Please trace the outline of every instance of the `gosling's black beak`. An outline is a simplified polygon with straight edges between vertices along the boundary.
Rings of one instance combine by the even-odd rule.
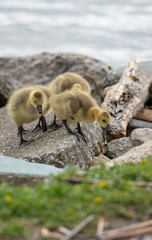
[[[109,124],[106,128],[107,131],[110,132],[112,131],[110,126]]]
[[[37,105],[37,109],[40,115],[41,113],[42,115],[42,105]]]

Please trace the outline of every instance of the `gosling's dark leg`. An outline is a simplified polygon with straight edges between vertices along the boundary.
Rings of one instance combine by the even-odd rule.
[[[43,132],[47,131],[47,125],[46,120],[44,116],[42,116],[41,119]]]
[[[37,123],[36,127],[31,131],[34,132],[38,131],[42,129],[41,122],[41,118],[40,116],[38,124]]]
[[[57,124],[56,121],[56,115],[54,115],[54,118],[53,123],[48,127],[52,129],[52,131],[54,131],[60,128],[61,127],[63,126]]]
[[[103,142],[106,147],[107,145],[108,142],[107,141],[107,133],[105,128],[101,127],[103,132]]]
[[[25,146],[29,144],[35,140],[31,140],[27,141],[23,139],[22,135],[23,127],[21,126],[17,128],[19,129],[18,130],[20,138],[20,145],[19,146],[20,148]]]
[[[21,125],[22,131],[23,136],[24,135],[28,133],[29,131],[30,130],[25,130]],[[18,134],[17,134],[19,138],[20,134],[18,130]]]
[[[80,124],[81,123],[77,123],[77,128],[76,126],[77,131],[82,137],[81,138],[84,142],[88,142],[88,139],[87,138],[82,131]]]
[[[63,123],[68,133],[69,134],[73,135],[77,137],[78,141],[80,141],[80,139],[84,141],[84,139],[81,134],[77,133],[72,131],[67,124],[67,121],[66,120],[62,120]]]
[[[44,133],[46,130],[47,132],[47,127],[46,120],[44,116],[42,116],[39,118],[39,122],[38,123],[32,132],[34,132],[38,131],[42,129]],[[41,124],[42,122],[42,126]]]

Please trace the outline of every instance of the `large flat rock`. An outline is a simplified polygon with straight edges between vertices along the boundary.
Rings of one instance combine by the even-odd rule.
[[[47,164],[56,166],[57,167],[63,167],[69,163],[73,163],[83,169],[88,168],[92,164],[92,160],[94,156],[101,152],[102,136],[102,131],[101,127],[97,124],[91,124],[89,125],[85,124],[81,124],[83,131],[86,135],[89,141],[86,143],[82,141],[78,141],[76,137],[68,134],[67,133],[64,127],[63,127],[56,131],[52,132],[50,128],[45,134],[41,131],[34,133],[31,132],[24,136],[25,139],[34,139],[36,140],[29,145],[22,148],[18,148],[19,142],[19,137],[17,137],[17,130],[10,120],[7,111],[6,106],[0,109],[0,146],[0,154],[7,156],[26,160],[30,162],[34,162]],[[31,130],[35,128],[36,122],[26,125],[25,128]],[[47,122],[49,125],[52,121],[52,112],[47,117]],[[75,123],[69,126],[73,129],[75,128]]]

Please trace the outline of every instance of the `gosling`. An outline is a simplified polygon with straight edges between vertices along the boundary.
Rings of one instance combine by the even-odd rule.
[[[23,134],[28,132],[23,128],[22,124],[30,123],[35,120],[39,118],[39,122],[38,124],[34,130],[39,130],[37,129],[42,128],[46,132],[47,128],[45,117],[43,115],[47,113],[50,109],[49,99],[50,97],[50,92],[47,87],[42,87],[44,86],[36,85],[38,86],[34,86],[20,89],[15,91],[10,98],[8,104],[8,112],[10,116],[10,117],[14,123],[18,128],[18,134],[20,137],[20,142],[19,147],[23,147],[29,144],[35,140],[31,140],[27,141],[23,139]],[[42,127],[40,125],[41,121],[42,123]]]
[[[91,93],[90,85],[88,83],[83,77],[78,74],[70,72],[66,72],[68,73],[64,73],[57,76],[48,86],[50,90],[52,96],[60,93],[71,89],[74,86],[78,88],[80,90],[85,92],[89,94]],[[54,119],[52,124],[48,127],[52,128],[52,130],[56,130],[61,127],[61,126],[56,123],[56,115],[54,115]]]
[[[70,134],[75,135],[78,139],[79,141],[80,139],[87,143],[87,139],[86,137],[83,133],[80,126],[80,122],[84,122],[85,123],[90,124],[95,122],[99,124],[102,128],[110,130],[110,126],[111,118],[109,112],[99,107],[94,98],[93,98],[85,92],[84,91],[80,91],[77,87],[73,87],[71,90],[55,95],[51,97],[51,103],[50,101],[51,108],[56,116],[61,119],[69,135]],[[77,132],[73,132],[69,127],[67,124],[67,121],[73,122],[77,123]]]

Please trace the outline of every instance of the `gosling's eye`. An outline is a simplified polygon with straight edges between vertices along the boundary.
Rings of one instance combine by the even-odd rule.
[[[34,102],[35,103],[36,103],[35,99]]]
[[[103,118],[103,122],[107,122],[104,120]]]

